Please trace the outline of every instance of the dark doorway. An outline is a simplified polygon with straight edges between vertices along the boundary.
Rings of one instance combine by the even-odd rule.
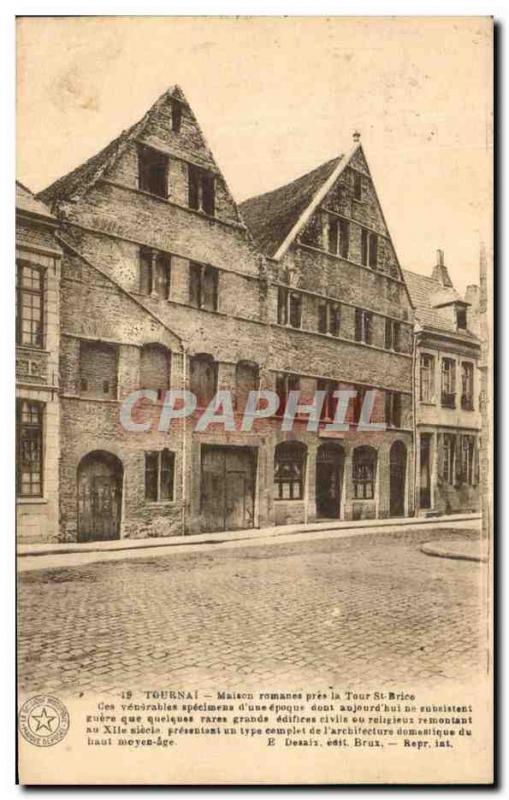
[[[120,530],[122,495],[122,482],[123,470],[122,465],[118,458],[110,453],[102,451],[94,451],[85,456],[78,467],[78,542],[83,542],[118,539],[120,535]]]
[[[420,439],[420,483],[419,481],[420,491],[419,504],[421,509],[431,509],[431,434],[421,434]]]
[[[390,517],[404,516],[405,509],[406,476],[407,454],[406,447],[402,441],[396,441],[392,446],[390,452]]]
[[[337,519],[340,517],[341,497],[343,478],[344,452],[340,446],[332,443],[323,443],[318,449],[316,463],[316,501],[317,517]]]
[[[256,476],[256,451],[252,448],[243,447],[203,446],[201,454],[201,492],[200,499],[202,519],[202,530],[210,532],[214,531],[233,530],[254,527],[254,509]]]

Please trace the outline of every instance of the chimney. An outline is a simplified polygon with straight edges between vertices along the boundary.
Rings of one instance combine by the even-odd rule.
[[[360,141],[361,135],[359,131],[357,130],[355,130],[352,137],[354,142],[354,143],[358,143]]]
[[[444,262],[444,251],[439,249],[436,251],[437,259],[436,264],[433,269],[432,278],[438,282],[444,287],[453,288],[453,285]]]

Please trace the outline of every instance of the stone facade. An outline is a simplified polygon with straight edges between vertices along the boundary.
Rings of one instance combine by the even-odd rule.
[[[16,184],[16,282],[17,304],[16,337],[16,385],[17,533],[19,543],[50,540],[57,535],[59,496],[58,463],[60,447],[59,435],[59,295],[61,250],[55,236],[57,221],[46,207],[23,185]]]
[[[477,286],[468,286],[465,302],[454,289],[445,266],[442,252],[438,250],[437,263],[431,277],[406,272],[406,281],[416,305],[415,367],[416,437],[416,512],[424,515],[445,514],[460,512],[478,511],[480,507],[480,462],[479,457],[481,422],[480,393],[479,291]]]
[[[414,412],[414,310],[360,142],[347,153],[287,186],[237,207],[180,88],[166,92],[140,121],[91,160],[40,193],[59,221],[62,248],[60,339],[60,515],[49,537],[65,541],[171,535],[305,522],[330,518],[359,519],[412,515],[415,507]],[[168,432],[158,430],[162,392],[168,388],[208,393],[208,388],[233,390],[236,430],[214,425],[202,433],[193,429],[198,416],[173,422]],[[317,389],[327,391],[326,409],[318,431],[307,431],[307,416],[299,414],[292,431],[283,431],[278,411],[268,420],[257,420],[250,431],[240,430],[247,390],[270,389],[281,395],[298,388],[301,403],[309,402]],[[325,429],[335,409],[330,395],[335,388],[375,392],[371,421],[384,427],[378,430],[361,430],[358,404],[350,400],[346,419],[350,430],[331,433]],[[147,431],[126,431],[119,421],[122,402],[138,388],[157,390],[157,398],[138,403],[133,418],[156,421]],[[276,232],[262,229],[261,220],[279,220]]]

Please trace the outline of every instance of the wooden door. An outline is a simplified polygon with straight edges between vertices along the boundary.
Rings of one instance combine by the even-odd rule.
[[[202,447],[201,497],[202,531],[234,530],[254,527],[255,467],[256,458],[252,448],[211,446]]]
[[[110,540],[119,538],[120,532],[121,504],[121,474],[113,457],[106,454],[87,457],[80,466],[78,481],[78,542]]]

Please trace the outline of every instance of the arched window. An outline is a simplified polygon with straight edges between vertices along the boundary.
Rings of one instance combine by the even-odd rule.
[[[236,409],[240,411],[244,409],[248,398],[249,392],[258,390],[259,386],[259,369],[256,363],[249,361],[239,361],[236,366]]]
[[[196,398],[198,408],[202,408],[208,405],[212,399],[216,391],[217,383],[217,366],[212,356],[207,354],[197,354],[191,358],[190,371],[190,387]]]
[[[305,468],[306,460],[306,447],[302,443],[296,442],[285,442],[277,445],[275,449],[274,488],[274,499],[279,500],[303,500],[304,492]]]
[[[170,386],[171,355],[167,348],[162,345],[154,343],[143,346],[141,350],[140,363],[140,388],[147,389],[156,390],[158,394],[158,399],[164,399],[164,395]]]
[[[368,446],[362,446],[354,450],[353,457],[353,481],[354,497],[357,499],[373,499],[376,476],[377,454],[376,450]]]

